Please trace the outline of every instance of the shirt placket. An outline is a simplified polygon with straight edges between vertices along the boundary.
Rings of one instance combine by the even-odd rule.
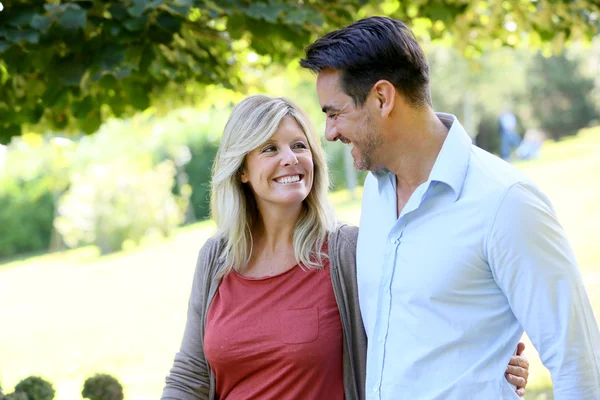
[[[383,377],[383,370],[385,362],[385,352],[389,330],[392,299],[392,286],[395,270],[396,259],[399,248],[402,242],[402,235],[407,222],[405,216],[398,220],[392,231],[388,235],[386,241],[384,260],[384,267],[382,272],[378,294],[377,315],[374,338],[378,343],[376,347],[378,350],[376,357],[372,365],[377,373],[372,384],[370,389],[373,393],[375,399],[382,399],[381,388]]]

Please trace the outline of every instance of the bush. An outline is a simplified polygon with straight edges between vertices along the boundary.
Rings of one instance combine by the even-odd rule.
[[[188,183],[192,189],[192,193],[190,199],[196,218],[199,219],[208,218],[210,213],[210,185],[212,166],[218,148],[218,144],[211,142],[205,138],[201,137],[190,143],[191,159],[185,166],[185,171],[188,177]]]
[[[95,164],[73,176],[71,186],[60,201],[58,209],[59,215],[54,223],[69,247],[91,243],[98,245],[103,255],[120,249],[126,241],[140,242],[144,237],[158,233],[167,236],[181,223],[183,214],[172,191],[175,169],[172,162],[167,161],[155,166],[131,156],[106,164]]]
[[[52,225],[54,210],[53,198],[47,187],[42,180],[27,181],[12,179],[0,183],[0,257],[6,257],[21,253],[45,250],[49,247],[52,230]]]
[[[479,147],[493,154],[498,155],[500,150],[499,124],[498,117],[490,113],[485,113],[481,119],[478,128],[478,132],[474,143]]]
[[[26,395],[28,400],[52,400],[55,395],[55,391],[52,384],[40,377],[35,376],[31,376],[21,381],[16,385],[14,394],[22,393]]]
[[[94,376],[89,378],[85,381],[82,393],[82,397],[92,400],[123,400],[123,388],[117,379],[107,374],[97,374]]]
[[[539,122],[542,130],[550,134],[553,139],[558,140],[563,136],[576,134],[580,129],[585,127],[599,115],[590,97],[594,89],[594,83],[593,79],[585,77],[579,72],[579,64],[577,60],[571,59],[564,55],[546,58],[538,53],[529,70],[530,79],[528,80],[530,95],[534,116]]]
[[[16,392],[3,396],[0,393],[0,400],[29,400],[27,394],[20,392]]]

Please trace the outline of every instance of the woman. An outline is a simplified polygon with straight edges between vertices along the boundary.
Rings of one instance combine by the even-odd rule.
[[[366,361],[366,337],[361,320],[356,287],[355,260],[357,228],[338,224],[327,196],[329,183],[325,156],[307,117],[287,99],[258,95],[249,97],[235,107],[225,128],[213,171],[211,211],[219,232],[202,247],[195,273],[188,313],[188,319],[180,352],[176,355],[162,399],[363,399]],[[522,376],[506,378],[518,386],[524,386],[527,370],[516,367],[514,371]],[[510,364],[518,362],[514,356]]]

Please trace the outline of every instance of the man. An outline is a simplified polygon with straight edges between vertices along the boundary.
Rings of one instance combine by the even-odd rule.
[[[517,120],[515,116],[507,106],[501,114],[499,118],[500,149],[500,157],[506,161],[510,161],[512,151],[518,147],[521,141],[521,139],[517,132]]]
[[[550,203],[540,190],[515,168],[475,146],[454,115],[435,113],[430,100],[428,63],[412,32],[401,21],[375,16],[330,33],[308,46],[301,65],[317,73],[317,94],[323,110],[327,115],[326,139],[351,145],[355,168],[372,171],[365,181],[357,256],[360,306],[368,338],[367,399],[517,399],[512,387],[501,376],[524,328],[552,375],[555,399],[600,399],[600,335],[573,254]]]

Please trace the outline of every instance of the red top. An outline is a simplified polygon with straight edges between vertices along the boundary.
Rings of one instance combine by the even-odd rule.
[[[204,341],[205,356],[215,376],[217,398],[221,400],[240,400],[259,399],[263,400],[310,399],[344,400],[342,357],[342,331],[339,313],[333,291],[328,262],[323,270],[303,270],[298,266],[277,276],[255,279],[244,277],[233,271],[224,277],[208,311]]]

